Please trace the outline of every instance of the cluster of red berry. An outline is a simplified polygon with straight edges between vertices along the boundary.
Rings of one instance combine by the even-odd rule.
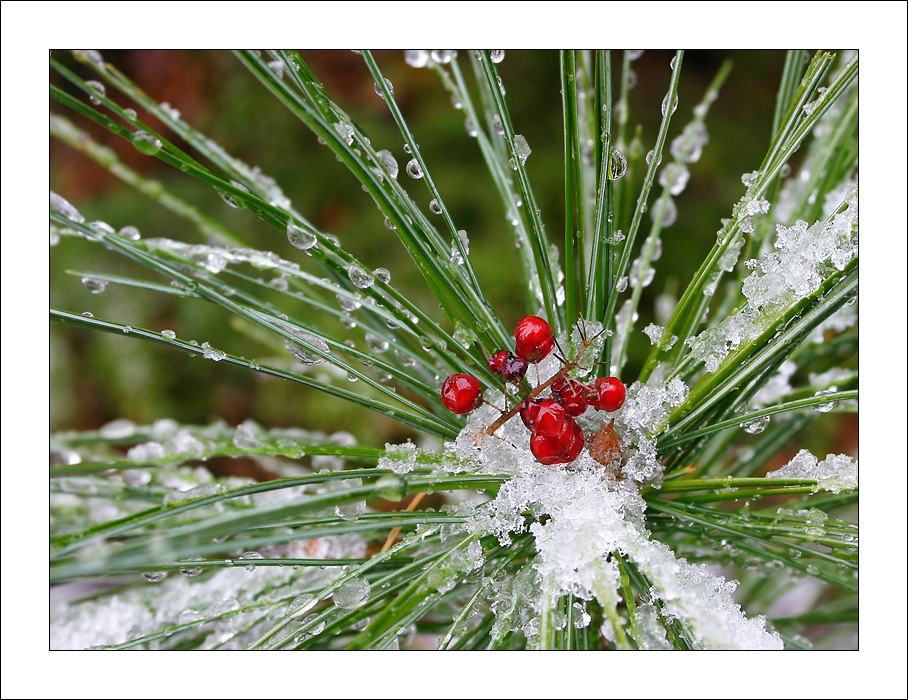
[[[574,361],[562,360],[564,367],[546,382],[535,389],[510,411],[506,411],[486,432],[490,434],[502,424],[518,412],[531,434],[530,450],[540,463],[548,465],[572,462],[578,457],[585,444],[584,433],[574,418],[584,413],[589,406],[601,411],[615,412],[623,405],[626,395],[625,385],[617,377],[600,377],[589,386],[567,375],[578,366],[582,350]],[[488,360],[490,369],[508,382],[519,385],[531,363],[538,363],[550,353],[556,344],[551,327],[543,318],[528,315],[518,323],[515,332],[515,352],[501,350]],[[483,403],[482,390],[478,379],[466,374],[453,374],[445,380],[441,394],[443,403],[449,410],[459,414],[468,413]],[[551,389],[551,398],[537,398],[546,387]]]

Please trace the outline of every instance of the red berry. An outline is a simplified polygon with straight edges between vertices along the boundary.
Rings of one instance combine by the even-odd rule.
[[[467,374],[455,374],[448,377],[443,384],[441,394],[443,405],[456,414],[466,414],[478,407],[482,402],[482,390],[478,379]]]
[[[547,465],[567,463],[575,460],[579,455],[585,443],[585,437],[582,430],[573,418],[566,417],[563,429],[559,434],[552,436],[534,434],[531,440],[530,446],[533,454],[540,463]]]
[[[489,368],[497,374],[503,377],[505,381],[518,385],[528,369],[528,362],[521,357],[516,356],[512,353],[502,349],[488,360]]]
[[[594,407],[601,411],[614,412],[621,408],[625,401],[626,395],[626,389],[621,380],[615,377],[599,377],[594,384],[595,394]]]
[[[567,414],[573,416],[578,416],[583,414],[587,410],[588,402],[589,388],[577,380],[561,377],[552,384],[551,389],[553,397],[563,406]]]
[[[554,339],[551,327],[545,320],[537,316],[527,316],[519,321],[515,330],[516,346],[515,353],[530,363],[537,363],[548,355],[554,346]]]
[[[524,423],[535,435],[546,436],[555,436],[561,433],[568,418],[563,407],[553,399],[527,399],[520,408],[520,414]]]

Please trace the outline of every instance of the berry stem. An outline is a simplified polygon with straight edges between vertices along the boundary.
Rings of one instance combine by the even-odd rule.
[[[505,412],[488,427],[481,435],[491,435],[500,427],[511,418],[519,412],[520,407],[525,400],[534,398],[560,378],[566,377],[567,373],[574,369],[580,365],[579,361],[587,349],[592,344],[592,340],[588,340],[584,339],[582,348],[579,351],[574,359],[570,361],[565,361],[565,366],[544,383],[540,384],[527,395],[523,400],[516,403],[514,407]]]

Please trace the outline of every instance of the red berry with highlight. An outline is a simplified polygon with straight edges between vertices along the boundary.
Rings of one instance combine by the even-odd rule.
[[[535,435],[546,436],[556,436],[563,431],[565,422],[568,418],[563,407],[553,399],[527,399],[520,408],[520,414],[524,423]]]
[[[457,414],[465,414],[470,412],[482,403],[482,391],[479,380],[472,376],[464,374],[455,374],[448,377],[444,382],[441,392],[442,401],[446,408]]]
[[[585,445],[585,437],[582,430],[573,418],[567,416],[562,430],[558,435],[548,436],[534,434],[531,440],[530,446],[533,454],[540,463],[547,465],[559,464],[573,462],[579,455]]]
[[[528,369],[528,362],[521,357],[519,357],[508,351],[502,350],[491,357],[488,361],[489,368],[495,373],[503,377],[505,381],[518,385]]]
[[[588,406],[589,387],[576,380],[564,377],[561,377],[552,384],[551,389],[553,397],[564,407],[566,413],[571,416],[578,416],[583,414],[586,410]]]
[[[548,355],[554,347],[554,338],[552,329],[548,322],[537,316],[527,316],[519,321],[515,330],[516,346],[515,353],[530,363],[537,363]]]
[[[615,377],[599,377],[594,384],[595,394],[594,407],[600,410],[611,412],[616,411],[622,407],[626,398],[626,389],[621,380]]]

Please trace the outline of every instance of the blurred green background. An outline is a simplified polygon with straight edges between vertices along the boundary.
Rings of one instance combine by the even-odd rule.
[[[227,51],[101,51],[106,61],[117,66],[155,99],[179,109],[184,119],[223,146],[232,155],[274,177],[297,208],[324,232],[338,235],[343,246],[368,266],[389,268],[393,284],[441,321],[436,301],[370,199],[345,167]],[[350,431],[365,444],[403,441],[414,433],[392,420],[306,388],[121,337],[51,323],[51,430],[96,428],[118,417],[145,424],[164,417],[187,423],[206,423],[219,418],[234,425],[250,417],[265,426]],[[654,298],[667,289],[680,293],[714,241],[721,222],[744,191],[740,176],[759,167],[770,138],[775,96],[785,57],[784,51],[688,51],[684,57],[679,102],[668,141],[681,131],[721,64],[730,57],[735,65],[706,121],[710,140],[699,161],[691,165],[691,182],[677,199],[678,221],[662,232],[664,250],[653,285],[645,289],[626,374],[633,378],[650,343],[640,330],[653,320]],[[408,67],[401,51],[375,51],[457,226],[468,231],[472,262],[487,295],[508,326],[533,309],[524,308],[517,265],[502,263],[502,252],[513,245],[503,205],[498,201],[475,140],[466,135],[463,118],[432,71]],[[178,336],[249,358],[290,360],[239,331],[225,312],[206,303],[110,285],[103,294],[91,294],[69,270],[118,274],[154,279],[145,269],[86,241],[66,238],[50,249],[50,305],[156,330],[173,329]],[[549,235],[561,246],[564,223],[563,140],[558,51],[547,50],[511,51],[499,65],[514,126],[533,148],[527,166]],[[137,226],[144,238],[167,237],[192,243],[203,242],[197,230],[114,177],[85,156],[52,138],[50,146],[50,188],[74,203],[88,220],[104,220],[114,227]],[[51,106],[117,152],[124,162],[235,231],[252,246],[310,266],[310,260],[248,210],[228,208],[213,189],[137,150],[53,102]],[[337,101],[368,135],[376,149],[389,148],[403,168],[406,162],[401,139],[382,100],[376,94],[361,57],[349,51],[301,51],[303,57]],[[670,75],[671,51],[648,51],[632,64],[637,81],[630,95],[629,137],[639,123],[645,150],[652,148]],[[401,172],[399,179],[419,204],[428,205],[427,189]],[[53,56],[84,77],[96,78],[64,51],[53,51]],[[818,440],[837,435],[834,421],[826,420]],[[109,86],[108,94],[124,106],[132,106]],[[645,219],[637,244],[649,229]]]

